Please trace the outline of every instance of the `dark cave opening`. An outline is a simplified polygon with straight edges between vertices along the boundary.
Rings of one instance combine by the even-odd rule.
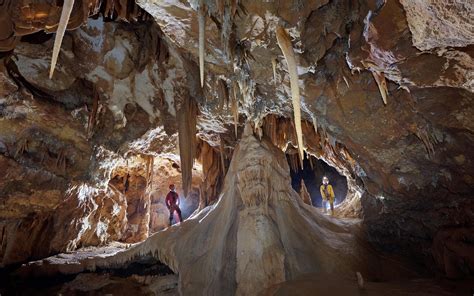
[[[21,39],[22,42],[26,42],[32,44],[42,44],[46,42],[51,39],[54,35],[55,34],[47,33],[43,30],[30,34],[22,36]]]
[[[333,187],[335,195],[335,205],[340,204],[346,198],[348,189],[347,178],[339,173],[336,169],[328,164],[323,160],[308,154],[306,154],[303,163],[303,170],[299,165],[290,169],[291,180],[292,186],[295,191],[300,192],[301,186],[301,179],[303,179],[311,198],[313,206],[318,207],[322,207],[322,199],[320,191],[320,187],[322,183],[322,179],[324,176],[328,177],[330,183]],[[290,164],[290,156],[287,155],[287,159]]]
[[[97,268],[95,272],[100,274],[101,273],[106,273],[121,277],[128,277],[133,275],[150,276],[162,276],[171,274],[175,274],[167,265],[161,262],[150,255],[146,255],[139,258],[137,258],[132,262],[124,264],[120,267],[102,268]]]
[[[134,283],[134,278],[145,277],[164,277],[175,274],[167,265],[149,255],[145,255],[139,258],[136,258],[133,262],[125,263],[119,266],[112,266],[108,268],[97,268],[94,272],[86,271],[78,273],[64,274],[59,273],[52,276],[36,276],[26,277],[10,272],[16,268],[11,267],[7,269],[0,269],[0,277],[6,280],[4,285],[0,285],[0,295],[59,295],[63,294],[68,295],[111,295],[118,291],[123,292],[123,295],[136,294],[143,294],[139,288],[139,284]],[[76,282],[84,282],[84,280],[97,283],[93,290],[82,290],[82,284],[77,288]],[[166,287],[172,293],[177,287],[177,282],[170,282]]]

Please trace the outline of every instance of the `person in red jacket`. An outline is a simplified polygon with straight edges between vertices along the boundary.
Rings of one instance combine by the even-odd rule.
[[[181,209],[180,211],[179,204],[179,196],[175,191],[175,186],[176,185],[172,184],[169,187],[170,191],[167,195],[165,201],[167,207],[170,212],[169,221],[170,226],[172,225],[173,215],[176,210],[177,213],[179,218],[179,222],[182,222]]]

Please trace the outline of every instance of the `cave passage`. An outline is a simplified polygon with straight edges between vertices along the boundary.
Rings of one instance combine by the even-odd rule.
[[[329,179],[330,183],[333,187],[335,195],[335,205],[339,204],[346,198],[348,186],[346,177],[342,175],[333,167],[328,164],[323,160],[308,154],[305,154],[302,170],[300,166],[297,166],[297,170],[290,169],[291,178],[292,182],[292,186],[295,191],[300,192],[301,186],[301,179],[303,179],[311,198],[313,206],[318,207],[322,207],[322,199],[319,188],[322,183],[322,178],[326,175]],[[290,162],[289,156],[287,154],[287,160]]]

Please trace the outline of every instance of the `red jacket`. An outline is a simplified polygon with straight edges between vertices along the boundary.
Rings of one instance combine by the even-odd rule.
[[[167,207],[170,208],[173,206],[175,206],[179,205],[179,197],[177,193],[173,191],[170,191],[167,195],[165,201]]]

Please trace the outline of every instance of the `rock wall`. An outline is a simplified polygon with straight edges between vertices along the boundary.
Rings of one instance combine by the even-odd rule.
[[[150,212],[149,195],[145,194],[144,174],[133,175],[130,181],[131,189],[127,194],[109,182],[115,168],[125,166],[130,157],[123,152],[131,151],[135,154],[157,155],[175,150],[176,131],[174,103],[173,88],[179,86],[178,80],[170,85],[169,79],[176,79],[178,56],[170,57],[166,45],[160,41],[158,28],[151,23],[133,23],[106,22],[100,17],[90,20],[81,29],[66,33],[54,80],[47,78],[52,40],[38,33],[16,44],[14,53],[0,57],[0,114],[0,138],[2,178],[0,188],[1,230],[0,257],[2,266],[90,245],[102,245],[114,240],[137,242],[148,237],[149,219],[142,218]],[[171,66],[167,71],[165,64]]]
[[[0,16],[0,74],[1,92],[0,148],[4,173],[19,172],[26,176],[20,181],[11,173],[2,182],[2,223],[12,236],[21,221],[24,229],[43,224],[56,210],[66,197],[65,192],[74,184],[85,183],[104,191],[115,162],[129,151],[149,155],[176,153],[176,133],[184,102],[197,102],[197,136],[206,143],[203,171],[212,175],[201,187],[201,207],[217,201],[229,158],[242,131],[242,122],[251,121],[258,137],[268,137],[281,149],[296,148],[290,86],[287,66],[276,40],[275,29],[282,26],[289,35],[296,55],[303,124],[303,145],[307,153],[322,157],[351,176],[354,199],[349,200],[344,211],[363,217],[369,239],[381,249],[436,261],[439,266],[451,266],[457,275],[473,273],[465,264],[464,247],[441,260],[439,246],[458,239],[444,235],[445,231],[461,232],[472,227],[474,172],[472,145],[473,91],[472,4],[454,0],[450,6],[437,1],[248,1],[201,1],[205,27],[199,28],[197,2],[137,0],[142,10],[126,1],[76,1],[69,25],[70,30],[64,38],[54,80],[47,79],[53,39],[39,30],[54,31],[59,17],[57,2],[44,0],[34,3],[3,1]],[[199,87],[199,55],[204,61],[204,85]],[[198,50],[200,31],[205,33],[204,54]],[[193,147],[188,147],[185,167],[189,171]],[[134,18],[144,10],[155,20]],[[151,222],[158,230],[160,222]],[[47,196],[40,202],[36,196]],[[19,203],[28,205],[20,210]]]

